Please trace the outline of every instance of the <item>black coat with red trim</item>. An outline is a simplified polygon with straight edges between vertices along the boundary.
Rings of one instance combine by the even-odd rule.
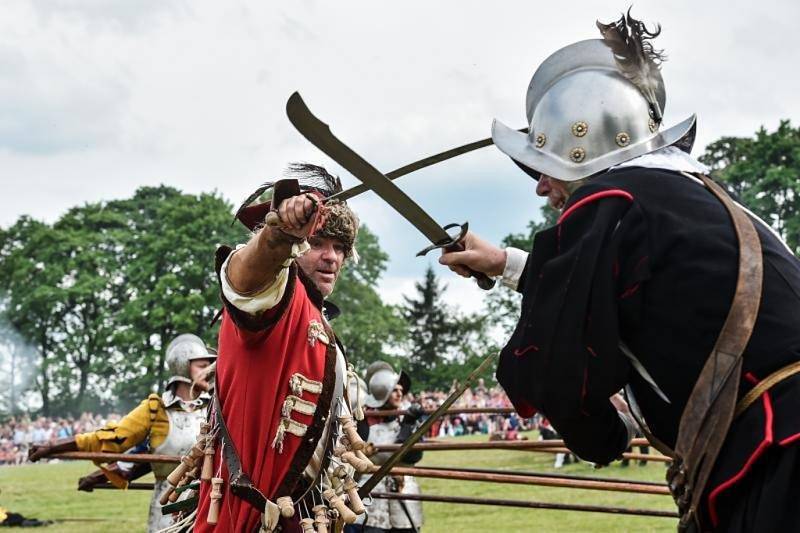
[[[585,459],[606,464],[625,450],[627,431],[608,398],[628,384],[653,434],[671,447],[675,444],[681,414],[698,376],[718,336],[733,297],[738,267],[738,244],[729,215],[720,201],[702,186],[678,172],[634,167],[609,172],[588,182],[572,195],[557,225],[537,234],[519,288],[523,295],[522,314],[512,338],[502,352],[497,377],[518,410],[525,416],[542,410],[573,451]],[[755,221],[764,254],[763,296],[755,328],[744,355],[743,395],[758,380],[800,358],[800,263],[766,227]],[[734,422],[712,476],[710,491],[741,475],[763,447],[790,443],[800,430],[800,375],[777,386]],[[630,349],[669,400],[662,399],[619,349],[620,341]]]

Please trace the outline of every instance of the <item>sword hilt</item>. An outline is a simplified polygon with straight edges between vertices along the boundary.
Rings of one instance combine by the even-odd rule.
[[[455,228],[460,228],[458,235],[452,236],[447,240],[438,242],[427,247],[418,253],[417,256],[423,256],[435,249],[442,249],[446,252],[460,252],[465,250],[463,243],[468,231],[468,222],[461,224],[454,223],[443,226],[445,231]],[[469,271],[471,277],[475,278],[478,286],[484,290],[491,290],[495,285],[496,281],[485,274],[474,270],[468,267],[460,265]]]

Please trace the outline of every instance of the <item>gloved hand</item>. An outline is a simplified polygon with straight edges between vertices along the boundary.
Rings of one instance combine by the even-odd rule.
[[[41,459],[55,453],[71,451],[78,451],[77,445],[73,436],[65,438],[59,439],[52,444],[32,445],[29,450],[28,457],[28,461],[35,462]]]
[[[426,414],[424,409],[419,403],[415,403],[410,405],[407,410],[407,414],[403,418],[401,423],[405,425],[412,425],[419,421],[422,417]]]

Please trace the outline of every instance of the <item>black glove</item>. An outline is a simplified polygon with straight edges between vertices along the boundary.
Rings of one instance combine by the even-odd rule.
[[[414,425],[426,414],[425,411],[421,405],[417,403],[414,403],[409,406],[407,410],[407,414],[403,418],[401,423],[404,425]]]

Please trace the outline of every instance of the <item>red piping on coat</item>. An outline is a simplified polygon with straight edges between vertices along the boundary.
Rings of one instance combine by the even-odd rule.
[[[708,501],[709,515],[715,529],[718,525],[719,519],[716,509],[716,500],[721,493],[743,479],[750,470],[755,462],[773,443],[773,413],[771,400],[768,390],[762,396],[762,401],[765,414],[765,421],[764,438],[739,472],[729,479],[716,487],[708,496]],[[751,373],[747,373],[744,377],[755,385],[758,381]]]
[[[558,225],[565,221],[567,217],[580,207],[581,207],[593,201],[608,197],[622,197],[632,202],[634,197],[626,191],[618,189],[612,189],[610,190],[604,190],[590,195],[578,201],[561,214],[557,221]]]
[[[532,344],[528,346],[523,349],[517,349],[513,351],[514,355],[519,357],[523,355],[529,351],[537,351],[539,350],[538,346]]]

